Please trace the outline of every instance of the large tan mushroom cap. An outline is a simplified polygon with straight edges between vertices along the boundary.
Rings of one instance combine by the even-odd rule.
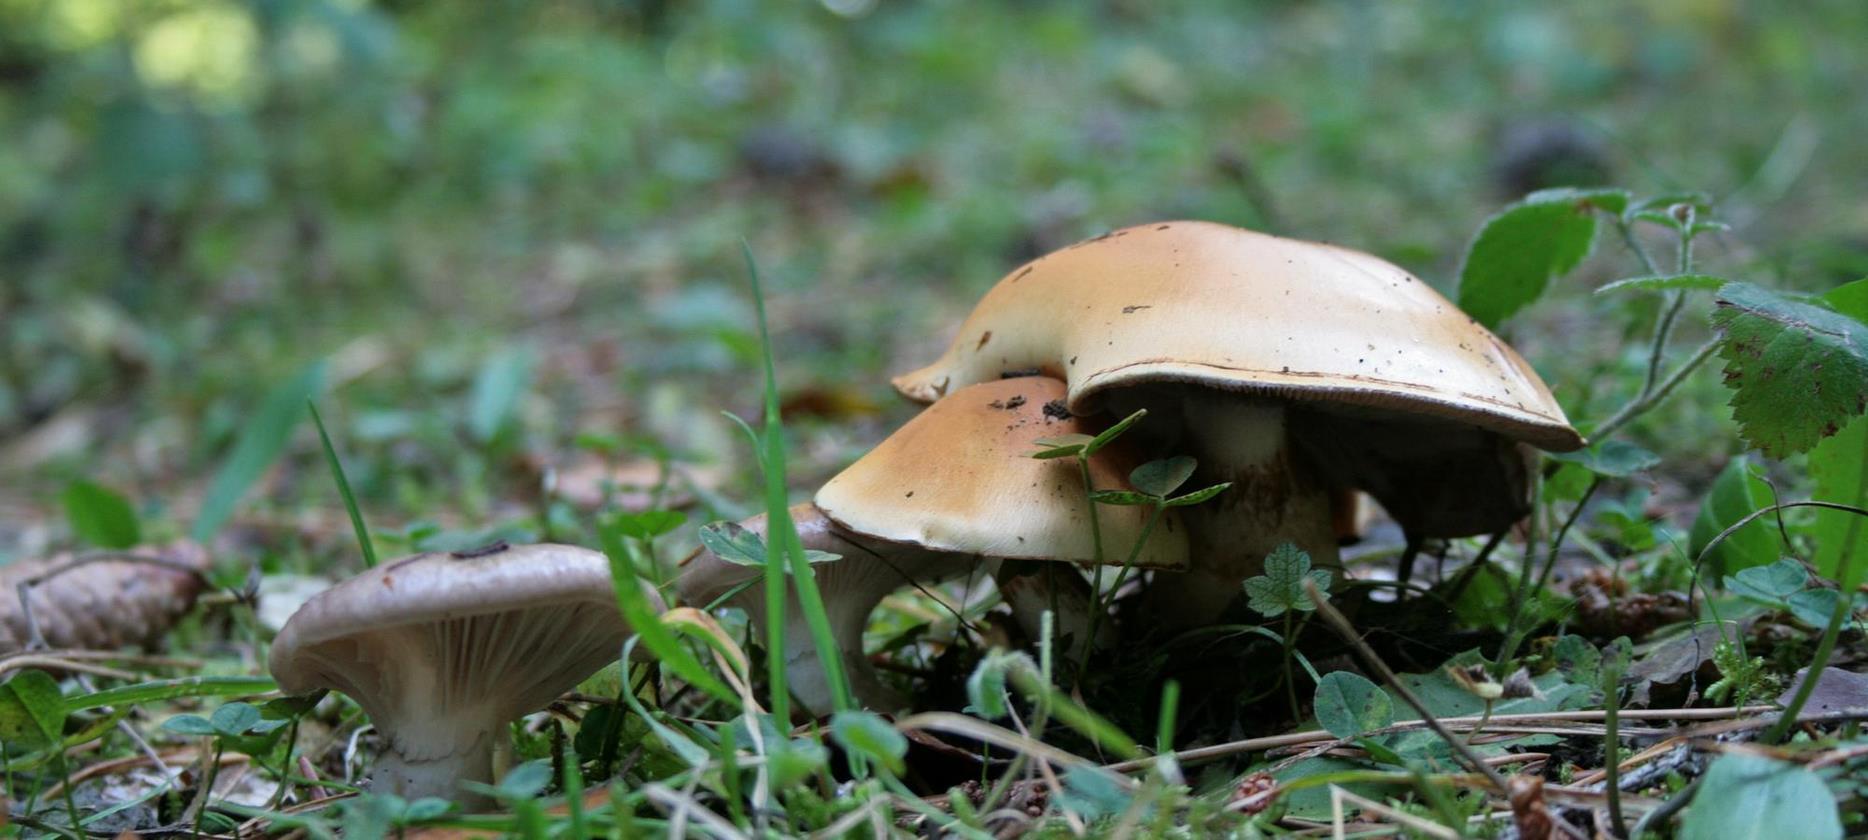
[[[1074,458],[1034,459],[1040,440],[1068,434],[1092,434],[1101,430],[1064,410],[1065,383],[1045,377],[995,378],[991,381],[956,389],[918,415],[818,491],[814,502],[832,519],[851,532],[940,551],[997,558],[1091,562],[1095,557],[1085,490]],[[1120,564],[1143,531],[1149,508],[1101,505],[1098,509],[1106,564]],[[1185,569],[1189,561],[1186,533],[1172,509],[1156,524],[1134,565],[1145,568]],[[1141,462],[1119,440],[1091,458],[1091,479],[1097,490],[1128,489],[1127,474]]]
[[[971,383],[992,381],[1009,372],[1036,370],[1068,381],[1071,410],[1094,414],[1103,391],[1145,383],[1182,383],[1286,399],[1353,406],[1465,423],[1549,450],[1566,451],[1583,445],[1544,383],[1516,352],[1424,283],[1388,262],[1346,248],[1267,235],[1215,223],[1182,221],[1128,227],[1039,258],[1008,274],[980,302],[938,362],[894,379],[898,390],[925,403]]]

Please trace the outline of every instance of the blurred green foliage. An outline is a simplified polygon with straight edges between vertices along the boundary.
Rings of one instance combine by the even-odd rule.
[[[756,410],[749,311],[735,281],[743,236],[771,275],[772,313],[786,389],[829,388],[846,406],[893,406],[885,376],[928,356],[981,290],[1021,260],[1114,226],[1167,217],[1199,217],[1354,245],[1396,260],[1446,288],[1471,230],[1498,207],[1532,187],[1610,181],[1646,193],[1706,187],[1741,230],[1704,250],[1764,283],[1817,290],[1868,273],[1868,199],[1845,174],[1868,170],[1868,112],[1858,106],[1868,23],[1853,0],[1785,5],[1708,0],[1532,5],[1062,1],[757,3],[749,0],[579,0],[429,4],[386,0],[0,0],[0,438],[20,438],[75,410],[94,412],[80,445],[0,461],[63,480],[206,474],[271,385],[316,358],[329,357],[340,435],[387,459],[358,465],[359,492],[414,505],[409,476],[484,477],[450,453],[491,435],[471,396],[489,358],[522,344],[540,353],[518,428],[557,446],[579,431],[652,436],[681,452],[717,452],[735,441],[692,415]],[[1646,304],[1572,304],[1514,322],[1511,336],[1546,372],[1579,418],[1603,412],[1601,379],[1642,363],[1618,337],[1652,321]],[[1722,421],[1698,418],[1678,439],[1699,442]]]

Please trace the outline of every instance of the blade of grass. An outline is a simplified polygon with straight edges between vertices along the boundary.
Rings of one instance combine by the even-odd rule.
[[[682,680],[737,709],[739,705],[739,697],[703,666],[661,621],[656,611],[642,591],[629,544],[610,521],[599,521],[597,528],[601,545],[610,562],[613,587],[619,610],[643,644]]]
[[[345,506],[361,551],[366,569],[375,567],[378,561],[367,527],[327,430],[313,401],[307,400],[307,406],[318,432],[327,463]]]
[[[231,515],[241,498],[249,488],[280,455],[289,443],[299,418],[299,406],[310,400],[322,384],[324,363],[321,359],[305,367],[297,374],[268,393],[258,410],[251,416],[242,428],[233,449],[212,480],[191,533],[196,542],[206,545]]]
[[[278,685],[270,678],[253,676],[199,676],[138,683],[66,698],[66,711],[76,711],[109,706],[127,706],[185,697],[191,697],[262,694],[276,690]]]
[[[780,721],[788,721],[789,703],[784,672],[783,633],[784,590],[787,576],[780,564],[789,560],[793,582],[837,711],[854,709],[840,651],[836,644],[822,599],[789,512],[786,494],[786,466],[784,436],[769,325],[757,266],[748,244],[741,242],[758,319],[764,378],[765,425],[763,443],[768,533],[766,579],[767,589],[768,659],[771,665],[773,715]]]

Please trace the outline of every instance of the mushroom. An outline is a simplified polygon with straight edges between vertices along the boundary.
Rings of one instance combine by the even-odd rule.
[[[1046,378],[1030,377],[990,381],[959,390],[926,409],[821,488],[813,503],[791,508],[804,548],[841,555],[841,559],[812,566],[855,694],[865,706],[888,712],[905,708],[905,700],[886,687],[862,653],[861,637],[871,611],[888,593],[909,585],[926,585],[983,568],[996,571],[1001,560],[1092,562],[1095,558],[1086,491],[1075,463],[1067,459],[1035,460],[1039,440],[1096,429],[1063,409],[1064,383]],[[705,606],[731,593],[725,604],[744,607],[756,624],[763,624],[763,592],[758,586],[743,586],[764,574],[761,567],[732,563],[702,548],[687,559],[678,586],[684,601]],[[796,598],[787,606],[785,636],[788,682],[802,706],[819,715],[831,710],[831,696]],[[1107,563],[1120,563],[1143,535],[1148,513],[1145,508],[1103,506],[1097,510]],[[1155,524],[1136,559],[1137,568],[1184,568],[1187,564],[1186,534],[1172,509]],[[1128,470],[1141,461],[1121,439],[1091,457],[1091,481],[1099,489],[1125,489]],[[1033,628],[1039,610],[1051,602],[1048,591],[1025,583],[1006,593],[1022,623]],[[1058,633],[1088,643],[1084,620],[1065,620]],[[1063,586],[1089,587],[1075,571],[1062,568]],[[764,536],[765,519],[760,515],[741,524]],[[1059,600],[1087,604],[1083,593],[1065,589]]]
[[[1156,576],[1170,624],[1198,621],[1217,615],[1278,543],[1293,542],[1322,566],[1338,565],[1331,498],[1353,487],[1375,496],[1403,528],[1412,550],[1422,539],[1496,532],[1529,512],[1529,446],[1567,452],[1583,443],[1540,378],[1516,352],[1417,278],[1378,258],[1341,247],[1276,237],[1213,223],[1180,221],[1125,228],[1039,258],[1005,276],[976,306],[945,353],[934,363],[893,380],[900,392],[924,403],[963,386],[1033,369],[1068,382],[1068,410],[1082,414],[1147,407],[1152,415],[1138,429],[1152,445],[1199,458],[1196,483],[1234,482],[1230,492],[1184,512],[1196,566],[1189,576]]]
[[[419,554],[374,567],[315,596],[296,612],[272,643],[269,666],[281,689],[293,694],[331,688],[346,693],[363,708],[383,739],[383,750],[371,771],[372,789],[412,799],[427,796],[453,798],[472,808],[484,800],[459,790],[460,782],[491,782],[493,748],[509,721],[544,706],[617,657],[630,628],[616,611],[609,561],[602,553],[574,546],[549,544],[510,546],[500,543],[469,552]]]

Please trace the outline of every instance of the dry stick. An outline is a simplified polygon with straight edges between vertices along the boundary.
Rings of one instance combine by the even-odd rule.
[[[1184,767],[1195,766],[1234,755],[1341,739],[1324,730],[1310,730],[1237,741],[1173,752],[1174,760]],[[1742,715],[1776,711],[1775,705],[1757,705],[1746,707],[1723,707],[1688,709],[1657,709],[1623,710],[1619,716],[1624,720],[1722,720]],[[1600,709],[1543,713],[1518,713],[1492,716],[1488,725],[1495,733],[1508,724],[1564,721],[1587,722],[1605,719],[1605,712]],[[1104,769],[1114,772],[1133,772],[1153,767],[1157,758],[1151,757],[1105,765]],[[1367,734],[1376,735],[1413,730],[1425,726],[1425,720],[1401,721]],[[1468,726],[1480,721],[1480,716],[1444,717],[1440,722],[1450,726]]]
[[[1304,583],[1305,592],[1327,624],[1345,640],[1394,693],[1421,715],[1425,724],[1447,743],[1454,754],[1470,769],[1482,775],[1495,790],[1502,794],[1508,793],[1508,786],[1504,777],[1470,750],[1468,746],[1435,718],[1427,707],[1397,676],[1361,638],[1343,615],[1327,602],[1325,597],[1312,580],[1305,578]]]

